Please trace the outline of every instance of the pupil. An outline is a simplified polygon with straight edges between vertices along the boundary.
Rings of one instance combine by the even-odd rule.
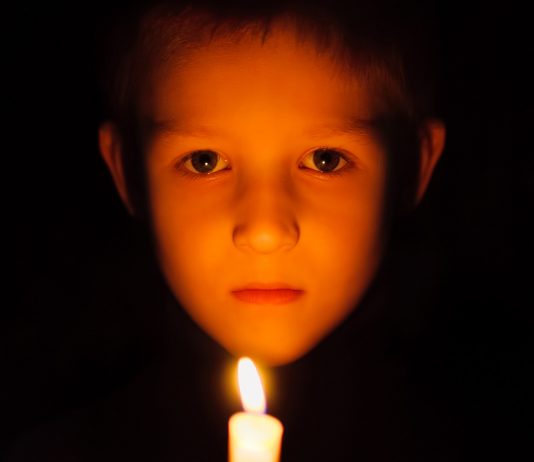
[[[338,165],[340,161],[340,154],[334,150],[328,149],[317,149],[314,153],[313,159],[314,163],[320,171],[325,172],[329,172],[334,170]]]
[[[208,173],[212,171],[216,166],[218,157],[216,153],[212,151],[197,151],[191,155],[191,163],[194,168],[200,173]]]

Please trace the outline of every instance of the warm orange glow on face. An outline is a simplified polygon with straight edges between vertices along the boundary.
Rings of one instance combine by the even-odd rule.
[[[238,380],[240,395],[244,410],[248,412],[265,413],[266,407],[265,396],[260,378],[257,370],[252,360],[249,358],[244,357],[239,359],[238,366]]]
[[[354,79],[340,71],[327,54],[318,54],[313,44],[297,42],[291,29],[281,25],[263,45],[259,38],[245,38],[236,43],[216,39],[208,45],[190,51],[183,63],[164,67],[156,74],[147,104],[148,113],[158,128],[151,139],[146,157],[151,216],[160,264],[169,286],[189,314],[213,338],[235,355],[250,355],[272,365],[294,361],[312,348],[348,315],[361,298],[375,274],[382,252],[386,154],[371,130],[346,130],[352,121],[371,118],[368,96]]]

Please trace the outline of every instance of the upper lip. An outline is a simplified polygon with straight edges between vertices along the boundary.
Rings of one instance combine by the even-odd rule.
[[[233,289],[232,292],[244,291],[247,290],[278,290],[282,289],[289,290],[302,291],[302,289],[296,288],[284,283],[266,283],[256,282],[254,283],[246,284],[246,285]]]

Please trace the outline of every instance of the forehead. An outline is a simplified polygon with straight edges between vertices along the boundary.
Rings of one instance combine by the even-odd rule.
[[[264,41],[259,34],[219,37],[187,51],[159,66],[152,75],[150,89],[145,100],[145,107],[151,120],[157,125],[164,125],[169,122],[183,127],[204,125],[213,126],[238,124],[256,126],[307,127],[330,123],[340,125],[356,121],[371,120],[373,116],[369,96],[358,80],[331,50],[319,50],[312,38],[299,38],[293,26],[286,22],[278,22]]]

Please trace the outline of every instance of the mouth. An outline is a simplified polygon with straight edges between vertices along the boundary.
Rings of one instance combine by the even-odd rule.
[[[231,291],[231,294],[238,300],[245,303],[254,304],[284,304],[293,302],[300,298],[304,294],[304,290],[292,288],[282,284],[254,284],[252,285]]]

